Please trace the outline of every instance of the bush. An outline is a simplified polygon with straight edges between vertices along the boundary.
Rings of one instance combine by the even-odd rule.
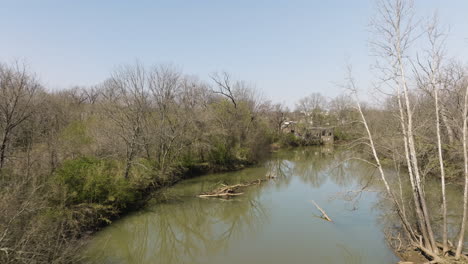
[[[234,158],[231,151],[230,150],[226,145],[220,142],[216,142],[218,143],[215,143],[208,156],[208,162],[215,165],[226,165],[230,163]]]
[[[94,203],[106,205],[112,205],[116,208],[125,208],[128,204],[136,202],[139,198],[138,193],[135,189],[135,185],[122,177],[122,166],[116,161],[100,160],[93,158],[84,157],[67,161],[55,172],[57,180],[67,195],[66,205],[74,205],[84,203]]]
[[[337,127],[334,130],[334,140],[337,141],[346,141],[352,139],[352,136],[348,133],[343,130],[343,128]]]
[[[179,165],[182,167],[186,168],[190,168],[192,167],[199,162],[199,161],[194,153],[190,150],[187,151],[181,155],[181,157],[179,161]]]
[[[301,145],[301,140],[296,137],[293,133],[288,133],[283,135],[282,136],[280,142],[281,145],[284,146],[291,146],[296,147]]]

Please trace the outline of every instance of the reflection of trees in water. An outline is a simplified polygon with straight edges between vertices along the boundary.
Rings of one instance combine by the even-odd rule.
[[[353,153],[344,151],[333,152],[333,149],[329,147],[313,147],[311,148],[298,148],[293,151],[281,153],[267,162],[266,165],[270,175],[275,176],[281,180],[277,184],[289,184],[292,176],[299,176],[302,181],[309,184],[315,188],[319,188],[329,179],[335,184],[341,187],[346,187],[354,184],[365,185],[372,181],[372,177],[374,173],[374,169],[370,166],[359,161],[351,159]]]
[[[299,176],[302,181],[309,183],[314,187],[319,188],[326,180],[326,170],[328,167],[330,159],[333,159],[333,155],[329,155],[322,152],[320,148],[300,148],[293,151],[281,153],[266,163],[270,174],[275,176],[282,181],[277,184],[289,184],[292,176]]]
[[[378,223],[382,226],[388,242],[393,248],[397,248],[404,240],[401,223],[395,210],[394,205],[385,195],[381,194],[375,206],[379,211]],[[458,235],[461,218],[460,204],[462,201],[463,193],[462,186],[452,185],[446,185],[447,205],[448,237],[450,241],[454,241]],[[431,222],[435,226],[442,226],[441,189],[440,180],[432,178],[425,178],[425,195],[428,208],[431,213]],[[404,204],[405,212],[411,224],[415,224],[416,218],[414,207],[414,203],[412,200],[411,185],[406,175],[402,175],[402,193]],[[388,170],[386,173],[392,181],[391,184],[394,189],[400,188],[397,179],[396,171]],[[435,238],[440,241],[442,239],[441,228],[435,230]],[[467,230],[464,235],[468,235]]]
[[[97,247],[90,249],[88,254],[95,263],[190,263],[203,262],[203,256],[218,254],[224,250],[230,245],[229,241],[235,241],[248,232],[252,232],[261,227],[268,217],[268,212],[258,199],[263,187],[253,187],[248,189],[245,194],[235,199],[227,200],[193,198],[194,195],[210,189],[221,181],[227,184],[234,184],[240,181],[247,181],[268,175],[277,177],[274,184],[278,187],[289,185],[293,177],[297,177],[302,181],[316,188],[320,187],[329,179],[338,186],[354,188],[358,185],[364,185],[369,184],[373,170],[368,166],[358,161],[348,160],[350,153],[343,151],[330,153],[330,151],[322,152],[320,148],[300,148],[293,151],[281,152],[265,163],[264,168],[250,169],[223,176],[209,177],[201,181],[196,179],[187,181],[177,188],[170,188],[165,196],[168,200],[152,207],[151,211],[128,218],[120,223],[116,223],[97,237],[93,243]],[[349,261],[358,263],[361,256],[353,251],[354,257]]]
[[[362,263],[363,261],[363,257],[366,255],[360,251],[362,250],[356,250],[346,246],[343,244],[337,244],[337,249],[342,253],[339,255],[343,256],[343,259],[341,263],[351,264],[355,264]]]
[[[164,203],[154,207],[152,211],[131,218],[121,223],[116,223],[109,235],[104,235],[97,238],[92,245],[99,245],[94,253],[90,248],[89,254],[95,263],[185,263],[197,263],[197,257],[220,251],[228,245],[228,241],[239,238],[243,233],[255,231],[267,219],[267,211],[256,199],[258,192],[247,192],[243,198],[224,201],[220,200],[191,199],[187,201],[175,203]],[[102,256],[96,256],[101,252]]]
[[[265,167],[266,167],[268,172],[266,173],[271,177],[275,177],[275,180],[277,184],[277,187],[281,187],[289,185],[290,181],[292,180],[293,172],[293,168],[294,164],[291,162],[287,160],[280,158],[275,158],[277,159],[272,159],[268,161],[265,163]]]
[[[335,161],[343,161],[333,169],[329,171],[330,179],[339,186],[344,187],[350,187],[354,188],[333,198],[343,199],[353,203],[353,209],[355,209],[359,203],[362,193],[369,191],[376,191],[378,199],[372,207],[378,212],[377,221],[382,229],[387,241],[393,249],[397,249],[402,246],[404,250],[405,239],[402,226],[393,202],[389,200],[382,188],[382,184],[376,175],[376,169],[357,160],[348,159],[349,152],[340,152],[335,155]],[[392,190],[397,190],[396,193],[403,208],[404,212],[409,220],[410,224],[415,225],[416,217],[411,189],[411,185],[405,171],[399,171],[391,167],[386,167],[385,172]],[[461,186],[447,185],[446,189],[448,201],[447,208],[448,234],[449,240],[455,241],[461,220],[460,205],[462,194]],[[433,212],[431,215],[431,222],[436,226],[442,226],[441,190],[440,180],[432,178],[426,178],[424,187],[426,200],[429,211]],[[442,233],[435,231],[435,240],[441,240]]]
[[[318,188],[322,186],[326,182],[327,176],[326,169],[328,168],[327,166],[326,159],[312,158],[309,162],[305,161],[299,161],[295,162],[294,169],[294,174],[301,176],[301,180],[312,185],[313,187]]]

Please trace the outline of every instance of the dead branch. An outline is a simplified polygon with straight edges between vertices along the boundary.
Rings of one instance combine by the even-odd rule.
[[[332,222],[333,222],[333,221],[320,206],[313,200],[311,200],[311,201],[322,214],[321,218],[327,221]]]
[[[260,179],[245,183],[238,184],[232,185],[226,185],[222,184],[221,186],[214,190],[210,192],[200,194],[200,195],[197,196],[203,198],[214,197],[223,197],[238,196],[243,194],[245,192],[241,192],[244,188],[250,186],[254,185],[258,185],[265,181],[272,178],[268,178],[266,179]]]

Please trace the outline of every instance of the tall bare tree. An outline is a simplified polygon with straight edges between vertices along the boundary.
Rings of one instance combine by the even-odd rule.
[[[378,7],[378,17],[372,22],[372,26],[378,38],[372,44],[376,52],[388,66],[378,64],[385,76],[383,80],[390,80],[395,83],[392,86],[396,87],[402,131],[409,175],[413,189],[413,193],[416,211],[418,218],[419,225],[425,248],[435,254],[438,254],[438,249],[435,241],[429,214],[427,207],[416,147],[414,131],[413,108],[410,97],[410,90],[406,67],[412,61],[408,61],[410,48],[415,38],[414,34],[415,26],[413,19],[413,5],[412,1],[398,0],[384,0],[379,2]]]
[[[120,68],[114,72],[111,78],[104,83],[103,106],[105,113],[113,122],[117,129],[118,136],[122,139],[125,144],[125,166],[124,177],[128,179],[135,158],[142,144],[141,140],[145,122],[147,116],[149,104],[148,99],[148,83],[147,74],[142,64],[137,63],[133,66],[128,65]]]
[[[463,213],[461,223],[460,232],[457,245],[455,256],[458,260],[461,256],[464,244],[465,232],[466,227],[466,223],[468,216],[468,85],[465,91],[463,113],[463,125],[462,129],[463,139],[462,138],[463,145],[464,167],[464,172],[465,182],[464,186],[463,207]]]
[[[4,167],[7,156],[8,149],[11,138],[15,129],[33,114],[36,109],[37,102],[36,97],[40,89],[40,85],[36,80],[34,76],[28,73],[26,65],[16,61],[13,65],[0,64],[0,130],[1,134],[0,143],[0,170]]]
[[[313,93],[301,99],[300,99],[296,106],[297,110],[298,110],[305,115],[307,121],[311,123],[315,126],[317,125],[321,125],[320,121],[320,117],[325,109],[327,105],[327,100],[324,96],[319,93]]]
[[[368,146],[371,148],[372,156],[375,162],[369,163],[374,166],[378,169],[379,173],[381,179],[384,184],[387,195],[395,206],[396,210],[405,230],[412,239],[416,239],[418,237],[413,230],[410,223],[406,217],[406,214],[402,204],[400,203],[398,199],[394,193],[387,177],[384,171],[377,149],[372,132],[371,131],[368,122],[361,105],[358,94],[358,89],[355,81],[352,74],[351,66],[348,66],[348,75],[346,79],[347,82],[345,87],[351,92],[354,98],[356,105],[357,110],[361,118],[361,122],[365,129],[366,137],[368,141]]]
[[[169,66],[162,66],[158,67],[154,67],[148,76],[149,80],[149,88],[151,99],[154,105],[154,110],[151,117],[150,126],[153,130],[153,141],[155,144],[155,153],[159,168],[165,174],[166,165],[186,146],[183,143],[183,134],[187,132],[189,117],[184,115],[181,111],[182,107],[178,102],[183,90],[182,83],[182,76],[180,72]]]
[[[441,71],[444,54],[444,49],[443,51],[445,34],[439,30],[438,19],[436,15],[432,19],[425,28],[425,33],[429,42],[430,47],[423,55],[425,59],[420,59],[418,55],[417,65],[420,67],[414,70],[419,87],[433,98],[434,104],[435,123],[437,143],[438,157],[440,171],[442,200],[442,217],[443,221],[442,228],[443,253],[445,254],[448,250],[447,223],[447,209],[446,194],[445,173],[445,169],[442,144],[442,135],[441,126],[442,120],[441,116],[443,116],[441,107],[440,90],[442,83]]]
[[[437,143],[439,164],[440,168],[441,179],[442,201],[442,206],[443,214],[442,212],[443,222],[442,232],[443,240],[443,251],[444,255],[448,249],[447,226],[447,204],[446,199],[445,176],[445,169],[444,164],[442,144],[440,122],[441,124],[440,117],[439,88],[440,68],[442,55],[440,49],[437,45],[438,39],[441,35],[438,33],[436,24],[434,24],[429,26],[428,31],[429,39],[431,43],[432,48],[431,53],[432,60],[430,69],[431,83],[433,90],[435,106],[436,124]]]
[[[349,100],[349,98],[345,95],[340,95],[330,100],[329,105],[330,112],[333,113],[336,117],[339,125],[343,126],[344,125],[352,120],[352,112],[353,114],[352,104]]]
[[[431,50],[432,58],[432,67],[431,65],[432,72],[431,77],[432,75],[431,81],[434,91],[435,110],[436,116],[437,143],[441,177],[442,200],[443,218],[443,231],[442,229],[443,237],[443,251],[444,255],[448,250],[447,219],[447,204],[446,199],[445,176],[445,169],[444,164],[442,144],[441,133],[441,127],[440,129],[441,119],[439,97],[440,75],[440,71],[442,55],[439,47],[438,40],[441,36],[437,28],[437,21],[435,18],[434,24],[430,25],[428,29],[428,33],[432,48]],[[449,140],[451,134],[449,131]]]

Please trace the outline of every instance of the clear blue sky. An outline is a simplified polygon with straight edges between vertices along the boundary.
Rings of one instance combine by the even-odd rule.
[[[206,80],[211,72],[223,70],[232,73],[234,77],[246,80],[254,84],[270,99],[292,105],[299,98],[313,92],[320,92],[327,96],[334,96],[340,92],[334,83],[342,80],[344,64],[347,58],[354,64],[358,75],[364,81],[369,80],[368,66],[373,60],[369,55],[367,42],[370,37],[367,26],[374,10],[374,0],[285,1],[259,0],[224,1],[220,0],[164,1],[82,0],[78,1],[56,0],[12,0],[8,1],[0,0],[0,61],[8,61],[20,58],[26,60],[44,83],[52,89],[61,89],[76,85],[87,85],[96,84],[105,79],[117,65],[134,62],[136,58],[146,64],[173,64],[181,68],[185,73],[195,74]],[[468,0],[415,0],[419,16],[428,16],[438,8],[442,23],[451,26],[451,34],[448,40],[449,53],[466,62],[468,58]]]

